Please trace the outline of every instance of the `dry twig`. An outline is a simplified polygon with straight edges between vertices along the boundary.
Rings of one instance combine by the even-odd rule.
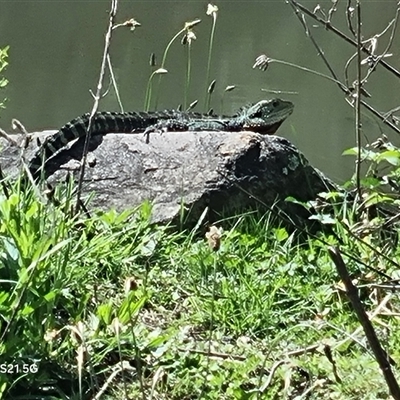
[[[367,314],[364,309],[359,297],[357,289],[353,284],[345,264],[337,247],[330,246],[328,249],[329,254],[337,269],[338,273],[346,288],[346,293],[363,328],[370,346],[381,369],[391,394],[395,400],[400,400],[400,388],[391,369],[391,364],[393,361],[387,352],[382,347]]]
[[[111,8],[109,18],[109,23],[107,32],[105,38],[105,43],[101,67],[96,91],[94,98],[94,102],[92,110],[89,118],[87,130],[87,134],[85,140],[78,182],[77,191],[77,200],[75,210],[76,214],[78,212],[80,207],[81,201],[81,197],[82,187],[85,171],[87,157],[91,135],[91,129],[93,118],[98,109],[99,101],[101,97],[101,91],[102,89],[104,76],[107,64],[107,57],[109,53],[109,49],[111,41],[111,37],[115,18],[117,10],[118,0],[111,0]]]
[[[362,42],[358,44],[358,41],[351,38],[346,35],[331,24],[330,20],[323,19],[314,12],[309,10],[295,0],[288,0],[296,15],[299,19],[305,30],[306,35],[310,38],[319,55],[330,72],[332,76],[331,80],[335,81],[341,90],[352,99],[353,97],[353,89],[340,82],[325,56],[323,51],[312,36],[305,19],[305,14],[314,19],[324,26],[326,29],[331,31],[347,42],[360,49],[360,53],[364,51],[368,56],[367,60],[370,65],[369,73],[374,70],[377,64],[381,65],[392,73],[398,78],[400,78],[400,72],[383,60],[393,41],[398,19],[400,14],[400,7],[397,8],[395,17],[389,24],[385,31],[393,24],[393,27],[389,43],[382,55],[378,56],[374,55],[373,46],[368,46]],[[359,98],[360,104],[397,133],[400,134],[400,128],[386,118],[386,113],[381,113],[364,100]],[[357,37],[357,34],[351,24],[349,14],[347,12],[351,30],[354,36]],[[354,108],[354,101],[349,102]],[[364,93],[364,88],[359,89]],[[319,76],[324,74],[317,73]]]

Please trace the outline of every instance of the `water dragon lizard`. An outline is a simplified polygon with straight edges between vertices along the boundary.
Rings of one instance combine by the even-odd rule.
[[[260,101],[250,106],[241,108],[234,116],[220,116],[172,110],[157,112],[98,112],[93,115],[91,127],[91,134],[124,133],[143,133],[147,135],[151,132],[158,131],[219,131],[236,132],[245,130],[263,134],[274,134],[281,124],[293,111],[294,105],[289,101],[278,99]],[[53,135],[47,138],[35,153],[28,163],[28,168],[35,179],[39,177],[42,166],[51,158],[61,151],[72,141],[86,136],[89,119],[89,114],[85,114],[80,117],[76,118],[69,122]]]

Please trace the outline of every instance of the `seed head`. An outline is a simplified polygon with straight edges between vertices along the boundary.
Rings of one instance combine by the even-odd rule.
[[[124,286],[124,290],[125,294],[127,294],[132,291],[136,291],[138,288],[138,284],[137,280],[133,277],[128,277],[125,279]]]
[[[216,80],[213,80],[210,84],[208,88],[208,93],[211,94],[212,94],[215,88],[216,82]]]
[[[190,30],[187,30],[183,37],[181,41],[181,44],[184,45],[188,44],[190,45],[193,40],[196,40],[196,36],[192,29],[188,29]]]
[[[221,241],[222,229],[215,226],[211,226],[209,230],[206,234],[206,238],[208,242],[210,248],[214,251],[218,251],[220,247],[221,243]]]
[[[156,65],[156,57],[155,53],[151,53],[149,63],[151,67],[155,67]]]
[[[167,70],[163,68],[161,68],[157,69],[155,72],[154,70],[154,74],[165,74],[169,72]]]
[[[219,9],[218,8],[218,7],[210,3],[209,2],[206,13],[208,15],[214,16],[212,17],[216,18]]]
[[[130,27],[130,30],[133,31],[138,27],[142,25],[141,24],[133,18],[130,19],[120,24],[117,24],[113,26],[113,30],[120,27]]]
[[[193,101],[193,102],[189,104],[189,106],[186,111],[187,111],[187,112],[191,110],[198,104],[198,100],[197,100]]]
[[[196,19],[196,20],[188,22],[185,23],[184,28],[184,29],[189,30],[193,28],[194,26],[198,25],[201,21],[200,19]]]
[[[254,65],[253,64],[253,69],[256,68],[258,68],[263,71],[266,71],[268,67],[271,60],[271,59],[264,54],[263,54],[256,58],[256,61]]]
[[[230,85],[225,88],[225,92],[229,92],[235,89],[236,87],[236,85]]]

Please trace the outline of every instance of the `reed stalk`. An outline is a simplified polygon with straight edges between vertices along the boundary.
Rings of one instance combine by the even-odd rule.
[[[215,34],[216,23],[218,11],[218,7],[209,3],[206,14],[212,16],[213,20],[210,37],[207,67],[205,86],[206,87],[205,100],[205,111],[207,111],[210,107],[211,98],[211,94],[209,90],[209,86],[210,74],[212,54],[214,40]]]

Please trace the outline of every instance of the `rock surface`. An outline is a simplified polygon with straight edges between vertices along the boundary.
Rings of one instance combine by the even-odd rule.
[[[208,206],[208,220],[213,221],[223,215],[227,217],[251,210],[267,209],[278,201],[281,208],[296,221],[306,221],[308,214],[302,207],[283,201],[286,197],[291,196],[301,201],[315,199],[318,193],[332,187],[332,183],[310,165],[302,154],[286,139],[276,136],[264,136],[249,132],[230,133],[222,132],[171,132],[162,134],[152,133],[148,145],[142,134],[110,134],[92,137],[83,187],[86,195],[94,191],[96,195],[90,205],[90,209],[99,208],[104,210],[114,208],[121,210],[133,207],[149,199],[153,203],[154,222],[169,221],[179,225],[182,204],[186,205],[185,227],[193,227]],[[62,181],[68,170],[77,174],[82,156],[83,140],[78,140],[69,150],[61,152],[47,162],[46,171],[50,183]],[[17,174],[20,150],[1,139],[0,163],[6,176]],[[32,143],[25,154],[28,160],[35,147]],[[50,131],[34,134],[42,140]]]

